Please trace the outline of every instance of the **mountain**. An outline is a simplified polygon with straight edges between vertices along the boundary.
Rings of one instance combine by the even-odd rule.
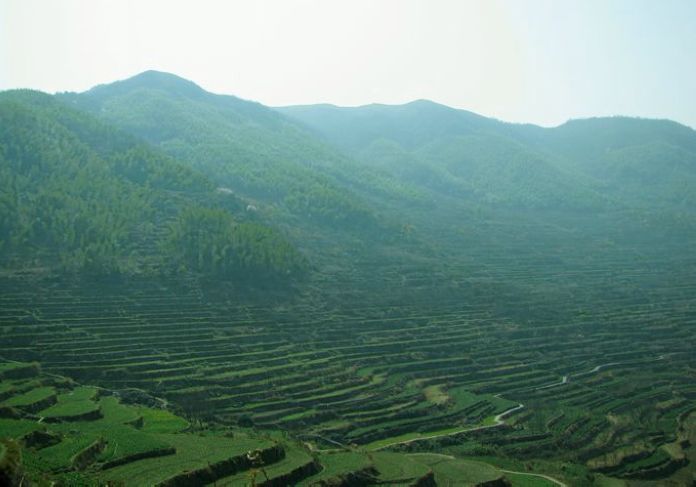
[[[171,74],[149,71],[129,79],[98,87],[81,94],[63,94],[59,97],[66,103],[94,114],[101,119],[151,143],[170,155],[176,157],[215,180],[217,184],[265,204],[274,205],[297,215],[338,225],[358,226],[371,223],[374,217],[368,206],[347,188],[339,184],[331,170],[344,162],[344,158],[334,150],[306,132],[297,124],[265,106],[231,96],[208,93],[193,83]]]
[[[696,181],[696,132],[690,128],[668,120],[656,120],[621,117],[612,117],[570,121],[556,128],[545,131],[544,137],[540,142],[546,150],[559,155],[558,161],[593,179],[603,193],[615,195],[617,200],[633,207],[694,208],[696,204],[696,196],[690,189]]]
[[[535,128],[508,124],[463,110],[459,110],[425,100],[419,100],[403,105],[372,105],[344,108],[322,105],[278,108],[280,112],[296,119],[367,166],[379,168],[402,181],[439,194],[446,194],[478,204],[533,208],[556,207],[594,208],[603,201],[579,174],[558,165],[554,159],[525,140],[524,135]]]
[[[683,204],[693,208],[695,198],[686,189],[696,183],[696,132],[675,122],[618,117],[575,120],[554,128],[506,123],[422,100],[403,105],[372,105],[342,108],[325,105],[294,106],[278,108],[280,112],[292,117],[367,165],[384,168],[398,177],[448,191],[458,191],[486,202],[518,207],[631,208]]]
[[[169,272],[200,273],[234,281],[286,280],[289,272],[299,272],[303,265],[301,256],[278,232],[259,221],[255,221],[244,210],[244,202],[228,194],[220,193],[209,179],[143,141],[89,115],[65,105],[54,97],[38,92],[20,90],[0,93],[0,181],[2,198],[0,206],[1,257],[5,267],[45,267],[56,272],[73,272],[100,275],[126,275]],[[197,230],[202,224],[206,226],[205,233]]]
[[[336,288],[322,284],[342,274],[364,284],[352,287],[355,293],[377,298],[369,289],[384,286],[376,276],[404,276],[413,264],[442,276],[437,286],[461,279],[463,267],[469,273],[512,255],[536,254],[553,240],[561,261],[573,261],[588,252],[611,254],[605,242],[632,246],[634,241],[656,241],[666,234],[690,235],[696,180],[693,130],[673,122],[619,118],[572,121],[554,129],[507,123],[423,100],[397,106],[377,105],[349,108],[321,105],[274,109],[232,96],[209,93],[193,83],[171,74],[149,71],[128,79],[97,87],[83,93],[66,93],[56,96],[62,103],[90,113],[103,122],[144,141],[208,178],[217,188],[246,202],[255,215],[281,231],[316,266],[311,285],[325,293]],[[578,232],[586,236],[583,248],[574,241]],[[557,235],[548,234],[547,228],[564,229]]]
[[[451,136],[458,136],[488,130],[495,130],[503,123],[467,111],[455,109],[426,100],[418,100],[402,105],[391,105],[374,104],[358,107],[349,107],[343,108],[328,104],[283,107],[277,108],[279,112],[301,121],[326,137],[331,142],[348,151],[359,151],[376,140],[384,138],[393,141],[408,150],[413,150],[436,139]]]
[[[694,131],[673,122],[619,118],[572,121],[555,128],[511,124],[423,100],[399,106],[377,105],[349,108],[321,105],[274,109],[232,96],[209,93],[191,81],[167,73],[148,71],[131,78],[99,86],[85,92],[42,97],[51,107],[49,120],[63,125],[80,144],[87,144],[106,168],[125,158],[117,153],[136,147],[160,161],[158,172],[174,167],[206,185],[206,192],[192,196],[179,188],[156,188],[166,201],[184,196],[214,210],[224,198],[226,211],[239,221],[253,220],[278,231],[319,269],[355,273],[370,282],[371,267],[356,266],[356,262],[378,262],[400,270],[417,261],[449,276],[453,271],[445,262],[473,263],[461,247],[489,249],[490,255],[508,255],[511,245],[502,226],[489,227],[491,220],[520,223],[517,237],[530,246],[539,245],[537,226],[557,223],[588,232],[601,228],[622,229],[610,239],[643,232],[626,216],[642,211],[642,221],[658,235],[682,227],[694,210],[696,175]],[[181,235],[184,229],[171,230],[174,213],[193,226],[196,219],[179,208],[156,218],[169,226],[144,236],[132,229],[122,235],[132,235],[151,243],[155,234]],[[209,243],[209,259],[192,251],[177,257],[211,272],[225,246]],[[150,169],[128,162],[128,174],[143,173],[135,183],[155,187]],[[212,214],[207,221],[224,235],[225,224]]]
[[[85,93],[62,93],[58,98],[150,143],[241,196],[255,201],[255,206],[278,216],[278,224],[294,221],[287,231],[304,226],[310,233],[321,226],[375,234],[404,223],[404,212],[415,207],[425,210],[434,203],[463,205],[463,211],[480,205],[535,209],[569,208],[581,211],[682,206],[693,208],[694,200],[688,189],[696,180],[696,132],[675,122],[617,117],[572,121],[555,128],[507,123],[425,100],[394,106],[377,104],[345,108],[328,105],[293,106],[274,109],[232,96],[209,93],[194,83],[166,72],[147,71],[129,79],[95,87]],[[655,183],[644,187],[649,179]]]
[[[382,262],[399,268],[416,259],[426,258],[435,267],[440,266],[427,236],[415,231],[404,241],[403,229],[413,218],[407,213],[414,207],[424,212],[432,206],[431,197],[405,181],[399,181],[387,173],[355,164],[354,159],[320,138],[301,124],[265,106],[231,96],[208,93],[194,84],[170,74],[149,71],[126,80],[96,87],[83,93],[66,93],[56,96],[60,101],[78,110],[86,111],[100,120],[148,143],[214,182],[216,187],[247,202],[251,212],[281,231],[319,270],[316,286],[324,292],[334,292],[322,284],[327,271],[331,280],[336,273],[346,275],[361,274],[368,280],[374,269],[357,265],[356,261]],[[355,291],[368,292],[366,286]]]

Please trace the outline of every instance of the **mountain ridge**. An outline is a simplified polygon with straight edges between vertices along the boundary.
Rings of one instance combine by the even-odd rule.
[[[670,122],[695,132],[694,128],[688,125],[669,118],[660,118],[640,116],[632,116],[622,114],[580,117],[572,117],[558,124],[548,126],[530,122],[514,122],[489,116],[464,108],[449,105],[426,98],[418,98],[402,103],[393,103],[373,102],[355,105],[342,105],[330,102],[272,105],[267,105],[261,102],[237,96],[233,93],[220,93],[208,91],[200,85],[193,81],[173,73],[154,69],[149,69],[122,79],[98,84],[82,92],[70,91],[59,92],[58,95],[73,94],[79,93],[84,94],[101,90],[106,87],[136,85],[164,88],[187,87],[192,94],[195,90],[218,96],[230,97],[263,106],[273,110],[282,111],[286,109],[316,107],[346,110],[380,107],[384,108],[434,106],[451,110],[509,125],[533,127],[543,129],[553,129],[581,121],[621,120]]]

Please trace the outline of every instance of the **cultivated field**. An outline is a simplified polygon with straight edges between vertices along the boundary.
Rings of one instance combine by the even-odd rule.
[[[191,422],[286,431],[320,451],[353,449],[361,454],[328,457],[323,473],[362,470],[379,464],[380,455],[367,462],[363,454],[390,449],[451,452],[457,455],[497,457],[548,461],[545,468],[559,478],[574,479],[592,472],[627,478],[661,478],[681,469],[689,456],[683,425],[691,420],[696,395],[694,302],[696,263],[642,243],[587,254],[568,252],[573,243],[566,239],[549,246],[556,233],[547,227],[545,248],[519,244],[528,252],[478,248],[471,262],[454,263],[439,276],[418,267],[389,266],[363,259],[339,276],[323,272],[313,278],[317,288],[330,280],[345,279],[364,287],[342,297],[351,306],[329,307],[301,297],[270,306],[243,304],[192,279],[163,281],[141,279],[90,286],[78,281],[33,279],[30,274],[3,279],[0,300],[4,358],[40,362],[45,371],[136,396],[164,398]],[[97,405],[88,386],[65,393],[48,383],[5,398],[7,405],[60,418],[93,413]],[[282,472],[298,470],[306,477],[317,469],[303,448],[285,457]],[[432,296],[430,302],[403,302],[404,292]],[[75,442],[75,452],[99,438],[97,434]],[[434,475],[445,478],[459,467],[449,464]],[[520,485],[545,481],[517,475]],[[578,471],[561,471],[562,462],[580,466]],[[242,478],[237,474],[223,479],[230,486]],[[545,229],[540,227],[528,232],[526,239]]]

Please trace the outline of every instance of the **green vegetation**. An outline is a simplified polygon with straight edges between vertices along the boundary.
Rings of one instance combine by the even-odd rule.
[[[159,433],[174,433],[182,431],[189,425],[187,421],[168,411],[159,409],[145,408],[135,408],[138,417],[143,419],[143,423],[142,430],[145,431]]]
[[[458,459],[435,454],[415,454],[410,456],[431,468],[435,474],[435,479],[438,485],[475,485],[500,479],[503,475],[499,470],[488,464],[480,462]],[[505,473],[505,477],[513,481],[513,485],[518,485],[514,482],[514,478]]]
[[[99,411],[99,407],[93,400],[97,393],[97,389],[90,387],[79,387],[70,392],[58,395],[56,404],[37,413],[45,418],[80,418],[91,413]]]
[[[546,129],[529,125],[508,124],[420,99],[402,106],[373,105],[351,108],[342,108],[324,105],[284,107],[281,112],[307,125],[366,165],[377,166],[395,178],[442,193],[455,193],[461,198],[487,205],[521,208],[553,208],[605,210],[612,208],[694,207],[693,189],[696,179],[693,163],[696,152],[693,130],[670,121],[632,119],[622,117],[575,120],[556,128]]]
[[[38,404],[43,404],[48,399],[55,398],[55,389],[50,386],[33,389],[23,394],[16,395],[5,401],[2,405],[13,407],[23,408],[32,407]]]
[[[36,421],[17,419],[0,418],[0,431],[2,431],[2,438],[14,438],[21,437],[28,433],[41,428],[41,425],[37,424]]]
[[[359,452],[339,451],[321,455],[320,460],[323,468],[320,472],[304,480],[298,486],[304,486],[321,485],[321,481],[327,483],[328,485],[337,484],[342,481],[346,481],[351,478],[369,478],[375,475],[374,466],[373,462],[368,455]]]
[[[550,480],[540,477],[524,473],[506,473],[506,478],[512,483],[513,487],[553,487],[558,485],[558,484]]]
[[[0,93],[0,436],[5,457],[12,452],[12,479],[21,469],[33,483],[83,484],[139,480],[145,484],[315,485],[345,482],[439,485],[507,479],[514,485],[601,485],[682,483],[693,480],[695,453],[694,275],[693,244],[696,239],[696,134],[672,122],[617,118],[576,121],[551,129],[507,124],[423,101],[402,106],[270,108],[231,97],[213,95],[182,79],[161,73],[148,73],[80,94],[47,95],[23,90]]]
[[[300,254],[278,233],[257,223],[249,222],[237,223],[227,211],[202,208],[191,208],[182,212],[169,229],[169,234],[163,248],[170,250],[170,254],[174,255],[174,263],[194,271],[218,278],[251,281],[262,278],[268,280],[281,279],[290,274],[297,275],[305,270],[306,264]]]
[[[231,96],[212,95],[190,82],[169,74],[149,71],[127,80],[96,88],[82,94],[65,94],[60,97],[68,103],[79,106],[98,115],[122,129],[137,135],[205,174],[222,186],[253,198],[284,204],[285,208],[298,216],[330,225],[349,225],[353,228],[372,224],[373,213],[349,190],[340,184],[336,173],[315,171],[316,167],[328,168],[343,164],[345,158],[275,111],[261,105]]]
[[[194,482],[214,482],[218,485],[248,485],[254,478],[257,483],[274,482],[284,485],[331,485],[345,481],[360,481],[369,485],[387,482],[406,485],[433,476],[430,466],[435,456],[406,455],[397,453],[369,453],[362,451],[313,452],[300,443],[290,441],[285,435],[256,433],[246,430],[230,430],[218,431],[212,428],[190,431],[188,422],[170,411],[139,405],[124,404],[110,391],[102,390],[99,398],[92,387],[74,386],[59,395],[58,406],[92,401],[103,414],[99,416],[87,416],[81,421],[43,423],[25,419],[3,419],[0,426],[5,441],[22,441],[21,462],[13,464],[13,472],[22,469],[28,480],[40,484],[50,478],[69,484],[100,485],[105,482],[128,483],[136,479],[145,485],[165,485]],[[467,466],[467,482],[487,478],[498,478],[502,475],[493,467],[477,463],[447,460],[462,469]],[[54,380],[42,375],[26,379],[18,383],[41,391],[40,383]],[[2,456],[7,455],[9,443],[0,443]],[[447,469],[439,469],[437,474],[446,476]]]
[[[259,222],[249,222],[242,202],[232,195],[219,193],[208,179],[179,162],[140,141],[84,113],[75,110],[42,93],[19,90],[0,94],[0,230],[0,261],[11,267],[49,266],[59,270],[98,276],[120,274],[155,274],[168,272],[171,268],[218,277],[222,275],[254,284],[248,274],[261,273],[264,284],[287,283],[290,277],[299,277],[304,261],[282,235]],[[236,231],[218,229],[203,241],[178,238],[184,233],[193,231],[191,220],[200,217],[204,225],[224,222],[228,227],[234,224]],[[211,208],[200,207],[200,199]],[[246,273],[241,280],[240,268]]]
[[[102,475],[105,480],[119,482],[124,482],[136,478],[147,485],[156,484],[185,471],[190,471],[243,454],[252,449],[265,447],[268,443],[258,439],[250,441],[244,438],[230,439],[222,437],[190,435],[181,436],[173,435],[165,436],[161,438],[176,449],[176,454],[157,457],[153,459],[138,460],[105,471]]]
[[[419,461],[405,461],[404,456],[396,453],[382,452],[375,452],[371,457],[378,472],[380,481],[386,483],[408,485],[413,485],[414,482],[427,476],[432,471],[429,467]]]

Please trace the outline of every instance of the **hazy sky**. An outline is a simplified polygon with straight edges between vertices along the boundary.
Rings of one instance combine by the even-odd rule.
[[[112,0],[0,0],[0,89],[27,87],[48,91],[81,91],[100,83],[126,78],[147,69],[165,70],[192,80],[211,91],[230,94],[272,105],[328,102],[340,105],[358,105],[372,102],[397,103],[424,98],[506,120],[556,125],[570,118],[620,114],[673,119],[696,127],[696,0],[250,0],[240,1]]]

